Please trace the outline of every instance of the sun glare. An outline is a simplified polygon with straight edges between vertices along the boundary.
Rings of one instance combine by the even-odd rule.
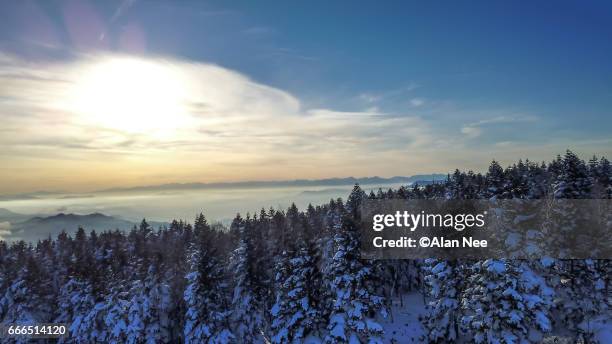
[[[95,63],[85,69],[71,92],[71,106],[84,121],[96,125],[129,133],[144,133],[154,136],[167,137],[174,131],[184,125],[187,118],[185,102],[187,93],[186,86],[181,80],[180,74],[174,70],[172,66],[164,63],[133,58],[112,58]]]

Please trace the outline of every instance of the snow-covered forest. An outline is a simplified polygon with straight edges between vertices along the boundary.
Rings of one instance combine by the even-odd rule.
[[[365,193],[357,184],[347,198],[299,209],[294,205],[286,209],[266,209],[236,216],[229,228],[209,223],[201,213],[192,224],[178,219],[167,228],[153,228],[145,221],[128,233],[103,229],[87,233],[82,229],[30,244],[0,242],[0,318],[2,323],[68,323],[70,335],[60,339],[61,343],[423,343],[535,343],[554,339],[588,343],[604,341],[610,328],[610,260],[564,260],[552,259],[526,260],[444,261],[435,259],[362,261],[359,254],[358,207],[363,198],[448,199],[499,198],[545,199],[550,198],[612,198],[612,169],[607,159],[594,157],[586,163],[570,151],[547,164],[522,161],[505,168],[493,161],[485,174],[456,171],[442,183]],[[406,319],[404,309],[419,310]],[[611,240],[609,236],[592,240]]]

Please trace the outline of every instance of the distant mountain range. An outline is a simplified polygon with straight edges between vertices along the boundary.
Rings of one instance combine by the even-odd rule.
[[[32,215],[26,215],[13,212],[7,209],[1,208],[0,209],[0,222],[5,222],[16,223],[25,221],[32,217]]]
[[[282,181],[255,181],[233,182],[203,183],[173,183],[157,185],[129,187],[130,188],[112,188],[99,191],[100,192],[123,192],[146,191],[184,190],[195,189],[209,189],[232,188],[253,188],[276,187],[301,187],[324,186],[332,186],[353,185],[357,183],[361,185],[409,184],[416,182],[425,184],[434,181],[446,180],[447,174],[424,174],[426,175],[402,176],[397,176],[386,178],[376,176],[359,178],[352,177],[340,178],[314,179],[301,179]]]
[[[49,216],[31,216],[15,213],[5,209],[0,209],[0,223],[9,223],[8,228],[10,234],[5,238],[10,240],[19,239],[27,241],[31,241],[50,236],[54,237],[63,230],[72,235],[80,226],[89,231],[95,229],[97,232],[117,229],[126,231],[131,229],[134,225],[138,225],[138,223],[116,217],[106,215],[99,213],[95,213],[84,215],[58,213],[60,214]],[[167,224],[162,222],[148,222],[154,229]]]

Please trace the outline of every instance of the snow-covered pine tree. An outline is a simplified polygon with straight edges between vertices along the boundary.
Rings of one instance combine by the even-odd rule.
[[[523,172],[525,190],[513,192],[515,198],[520,194],[520,199],[515,199],[511,206],[515,211],[514,217],[506,219],[515,227],[516,227],[521,236],[517,246],[514,247],[518,258],[530,258],[542,256],[542,244],[545,240],[541,225],[544,221],[546,200],[548,190],[547,177],[545,168],[536,164],[527,162],[526,167],[526,172]]]
[[[273,343],[302,343],[308,336],[311,341],[315,340],[320,341],[321,315],[319,311],[317,283],[319,279],[314,257],[304,244],[295,254],[285,253],[277,264],[276,283],[276,302],[271,309],[273,334],[271,338]]]
[[[562,267],[566,269],[561,274],[561,282],[558,286],[557,293],[559,297],[559,304],[557,305],[561,312],[561,318],[564,325],[574,333],[577,342],[592,343],[594,334],[593,323],[597,316],[605,314],[609,311],[610,307],[609,299],[606,293],[606,284],[609,283],[609,266],[601,265],[597,265],[598,261],[587,259],[582,260],[575,260],[571,265],[564,261]]]
[[[602,198],[608,199],[612,199],[612,167],[610,163],[606,158],[602,157],[599,164],[598,171],[598,182],[602,187],[603,194]]]
[[[565,259],[556,261],[554,267],[555,271],[559,276],[555,285],[557,296],[556,304],[563,322],[566,327],[574,332],[576,338],[587,339],[592,336],[592,329],[588,326],[593,314],[599,313],[608,307],[605,293],[606,275],[592,260]],[[558,169],[553,187],[554,197],[558,201],[553,204],[547,236],[552,241],[553,245],[561,246],[561,258],[568,253],[562,248],[572,244],[578,249],[581,241],[590,240],[594,237],[605,237],[605,235],[595,235],[590,231],[596,227],[585,226],[587,213],[579,209],[579,205],[567,201],[568,199],[583,200],[591,197],[592,187],[592,180],[589,176],[586,164],[573,153],[568,150],[563,158],[561,167]]]
[[[70,338],[76,338],[78,343],[100,342],[117,343],[111,340],[111,328],[105,322],[109,305],[107,301],[107,286],[115,282],[104,278],[107,270],[103,265],[102,249],[99,245],[97,234],[93,231],[88,239],[83,229],[79,228],[75,236],[68,272],[68,279],[72,281],[68,288],[61,290],[60,296],[67,298],[64,307],[73,307],[72,321],[68,321],[71,336],[66,338],[66,342],[73,342]]]
[[[196,239],[196,244],[190,251],[188,262],[191,271],[186,275],[187,285],[184,296],[187,308],[185,318],[184,339],[186,343],[227,343],[232,341],[234,337],[229,326],[229,318],[223,274],[220,263],[214,253],[213,244],[210,240],[213,232],[204,220],[204,224],[198,232]]]
[[[429,300],[426,306],[427,311],[421,320],[426,333],[422,339],[427,342],[432,343],[455,343],[459,338],[459,321],[461,316],[460,301],[460,295],[462,287],[462,276],[459,272],[460,266],[457,260],[451,261],[432,259],[425,259],[423,266],[424,282],[428,288],[428,292]]]
[[[332,297],[331,312],[328,328],[329,332],[325,339],[325,343],[382,343],[383,327],[375,320],[378,312],[384,317],[388,316],[384,307],[384,298],[378,294],[376,273],[369,263],[360,259],[358,232],[351,216],[343,216],[341,229],[335,233],[334,239],[335,247],[335,253],[330,265],[326,270],[327,278],[331,282],[329,286]]]
[[[526,160],[526,163],[519,159],[519,162],[511,167],[507,173],[508,177],[509,198],[514,198],[521,199],[525,198],[528,192],[528,188],[529,160]]]
[[[271,338],[272,342],[277,343],[312,341],[320,342],[320,331],[324,326],[323,316],[320,311],[320,301],[321,277],[316,256],[317,252],[316,238],[307,215],[299,211],[293,203],[287,211],[287,229],[292,238],[283,245],[284,251],[276,258],[274,292],[275,290],[275,302],[270,309],[272,320],[271,328],[272,332]],[[311,216],[314,209],[310,208]]]
[[[272,219],[273,213],[266,212],[263,207],[260,211],[259,219],[253,223],[255,235],[253,243],[254,248],[253,253],[254,260],[250,262],[255,266],[254,277],[258,277],[254,282],[256,292],[260,299],[260,313],[267,314],[270,306],[273,301],[273,294],[272,294],[274,279],[274,273],[275,241],[270,236],[272,228]]]
[[[352,217],[356,221],[360,221],[360,208],[362,203],[364,199],[367,199],[367,194],[360,188],[359,184],[355,184],[351,192],[348,197],[345,205],[348,215]]]
[[[506,193],[507,183],[508,185],[504,171],[497,161],[493,160],[490,165],[487,172],[485,181],[486,185],[482,196],[488,199],[492,198],[497,197]]]
[[[190,245],[193,239],[193,231],[191,226],[181,221],[173,221],[168,229],[160,233],[158,246],[163,253],[163,265],[160,270],[161,278],[167,284],[170,291],[169,297],[171,304],[168,315],[170,322],[170,342],[178,342],[183,336],[185,304],[183,297],[183,293],[186,288],[186,281],[184,277],[188,272],[189,267],[185,262],[185,258]],[[168,251],[167,247],[173,247]]]
[[[345,212],[345,209],[341,199],[335,200],[331,199],[328,205],[322,223],[324,230],[323,238],[319,242],[319,252],[321,252],[321,263],[324,268],[328,267],[330,262],[333,257],[335,248],[334,245],[333,238],[337,232],[341,230],[342,224],[342,218]]]
[[[127,338],[126,343],[131,344],[136,344],[140,338],[144,338],[145,321],[146,313],[145,308],[148,308],[149,303],[145,295],[142,295],[144,288],[143,282],[140,280],[134,280],[132,284],[130,291],[131,298],[129,302],[128,315]]]
[[[510,258],[523,259],[533,256],[538,256],[541,251],[540,243],[544,238],[538,225],[542,222],[543,213],[539,203],[543,202],[534,198],[542,197],[545,193],[545,185],[538,184],[544,182],[542,172],[537,166],[529,162],[524,163],[520,162],[507,169],[503,174],[501,183],[499,168],[494,168],[496,164],[492,164],[485,178],[488,185],[502,184],[504,187],[489,187],[483,195],[486,198],[495,202],[496,229],[491,239],[498,239],[508,253]]]
[[[551,305],[551,292],[542,279],[537,276],[526,263],[516,260],[491,260],[474,262],[466,274],[468,282],[461,293],[463,315],[462,320],[463,329],[472,336],[471,340],[480,343],[502,342],[507,343],[524,341],[539,342],[542,338],[542,334],[551,330],[549,310]],[[529,197],[529,161],[525,164],[521,161],[504,172],[505,180],[502,188],[488,188],[485,197],[497,200],[497,207],[501,210],[498,232],[506,235],[505,245],[512,255],[521,258],[538,252],[537,247],[528,245],[539,238],[530,237],[537,228],[531,228],[539,214],[525,199]],[[499,169],[493,164],[486,176],[487,184],[499,184]],[[533,322],[538,326],[530,326]]]
[[[515,265],[516,261],[498,260],[490,259],[483,262],[477,262],[471,268],[475,270],[470,276],[462,300],[462,308],[464,312],[462,319],[462,327],[470,336],[475,343],[512,343],[541,342],[544,333],[551,331],[551,323],[548,311],[548,304],[543,298],[536,285],[531,280],[529,285],[522,283],[522,270]]]
[[[142,342],[151,343],[165,343],[170,341],[171,326],[169,316],[171,307],[170,290],[168,285],[159,274],[159,268],[157,263],[150,266],[146,278],[142,281],[138,280],[134,282],[131,292],[132,296],[128,313],[127,343],[138,343]]]
[[[27,256],[24,266],[21,267],[16,277],[11,283],[0,300],[0,304],[5,311],[1,320],[2,324],[12,324],[31,325],[35,324],[46,323],[52,320],[53,312],[53,297],[50,278],[46,271],[41,268],[35,256],[31,254]],[[16,343],[25,343],[30,340],[26,337],[15,338]]]
[[[612,168],[609,161],[604,158],[598,159],[594,156],[589,162],[588,172],[591,179],[593,198],[600,199],[608,199],[612,198]]]
[[[579,237],[587,233],[587,228],[580,227],[585,218],[578,207],[578,201],[574,202],[567,200],[584,200],[590,198],[591,192],[591,181],[588,175],[586,164],[570,151],[567,152],[561,162],[561,166],[555,167],[554,181],[552,185],[552,195],[555,200],[552,205],[549,218],[544,229],[546,235],[547,245],[558,250],[557,255],[562,258],[571,258],[570,255],[569,247],[576,243]],[[574,263],[570,261],[570,265]]]
[[[445,187],[445,199],[463,199],[467,198],[466,195],[467,188],[466,185],[467,184],[466,180],[466,176],[463,172],[462,174],[457,168],[453,174],[448,176]]]
[[[93,308],[94,302],[94,296],[92,293],[91,286],[81,278],[74,276],[70,276],[62,286],[59,292],[57,303],[58,307],[57,311],[58,315],[54,322],[59,323],[64,323],[68,324],[68,332],[74,337],[79,331],[88,312]],[[68,339],[62,336],[59,340],[60,343],[66,342]]]
[[[554,196],[558,199],[585,199],[590,198],[592,183],[591,179],[589,177],[588,170],[584,162],[574,153],[568,150],[563,158],[561,168],[557,175],[553,186],[554,188]]]
[[[259,281],[262,276],[258,276],[255,267],[257,260],[252,234],[252,227],[247,225],[239,216],[234,221],[232,225],[238,231],[239,239],[238,246],[234,251],[231,258],[230,264],[233,275],[234,283],[232,299],[232,315],[231,317],[233,332],[235,336],[249,343],[258,343],[262,341],[262,332],[264,329],[264,318],[262,312],[263,307],[261,298],[257,291],[258,287]]]
[[[100,307],[98,303],[96,307],[103,310],[103,322],[104,326],[107,330],[104,337],[98,339],[111,344],[115,344],[126,343],[128,340],[129,325],[128,327],[129,320],[128,318],[130,306],[129,292],[124,291],[124,286],[115,283],[110,289],[105,299],[104,307]]]

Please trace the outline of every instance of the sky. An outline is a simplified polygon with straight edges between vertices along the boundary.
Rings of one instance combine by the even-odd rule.
[[[205,182],[361,176],[388,176],[451,171],[456,168],[484,171],[493,158],[507,165],[519,159],[548,160],[570,148],[587,159],[594,154],[612,156],[612,3],[604,1],[579,2],[473,1],[469,3],[393,1],[305,1],[165,1],[143,0],[107,1],[27,1],[1,1],[0,7],[0,195],[41,190],[81,191],[176,182]]]

